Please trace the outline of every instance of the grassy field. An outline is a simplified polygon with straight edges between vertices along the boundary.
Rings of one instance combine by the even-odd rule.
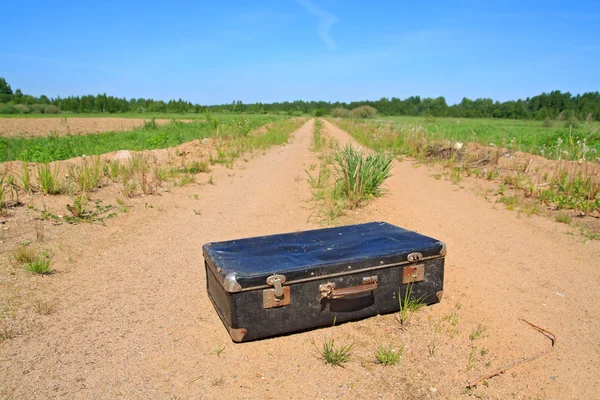
[[[401,131],[425,128],[429,136],[433,139],[447,139],[451,141],[464,143],[475,142],[487,146],[491,145],[538,154],[555,159],[559,157],[573,159],[582,154],[584,149],[584,140],[588,150],[585,155],[588,160],[593,161],[600,155],[600,123],[594,122],[587,124],[583,121],[577,126],[572,128],[564,121],[549,121],[545,123],[541,121],[494,119],[442,118],[406,117],[382,117],[375,122],[389,124]]]
[[[147,121],[142,127],[126,132],[109,132],[91,135],[80,135],[54,136],[34,138],[0,138],[0,162],[18,160],[44,163],[59,160],[63,160],[84,155],[96,155],[121,150],[132,150],[137,151],[171,147],[194,140],[221,135],[240,136],[247,136],[250,131],[278,119],[268,116],[263,116],[251,118],[232,116],[210,117],[208,121],[200,121],[189,123],[174,121],[168,124],[159,126],[151,120]]]

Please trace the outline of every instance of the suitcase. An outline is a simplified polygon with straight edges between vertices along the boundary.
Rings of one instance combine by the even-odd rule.
[[[203,245],[208,295],[234,342],[247,341],[381,314],[399,311],[401,302],[409,286],[411,297],[427,304],[438,303],[442,297],[446,245],[440,241],[384,222],[373,222],[362,224],[210,243]]]

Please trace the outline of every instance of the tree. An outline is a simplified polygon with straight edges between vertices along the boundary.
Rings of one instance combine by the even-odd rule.
[[[13,93],[12,89],[5,79],[6,78],[0,77],[0,94],[11,95],[13,95]]]

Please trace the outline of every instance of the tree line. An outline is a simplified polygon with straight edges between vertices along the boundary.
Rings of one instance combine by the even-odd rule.
[[[573,95],[568,92],[554,91],[529,98],[501,102],[486,98],[472,99],[464,98],[459,104],[449,105],[444,97],[430,98],[412,96],[403,100],[395,97],[371,101],[341,102],[303,101],[243,104],[240,100],[227,104],[205,106],[180,99],[167,101],[139,98],[118,98],[104,94],[50,98],[44,95],[39,97],[23,94],[20,89],[13,90],[4,78],[0,78],[0,114],[23,113],[57,113],[61,111],[77,113],[133,113],[203,113],[207,111],[225,113],[242,113],[300,115],[326,115],[365,106],[373,107],[380,115],[393,116],[415,116],[522,119],[561,119],[600,120],[600,95],[599,91]]]

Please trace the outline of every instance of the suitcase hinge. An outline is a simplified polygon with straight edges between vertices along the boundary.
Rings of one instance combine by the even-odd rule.
[[[267,289],[263,290],[263,308],[269,308],[280,307],[285,305],[289,305],[291,300],[290,293],[290,286],[283,286],[286,280],[285,276],[281,275],[273,275],[268,277],[266,283],[271,286],[273,286],[273,289]]]

